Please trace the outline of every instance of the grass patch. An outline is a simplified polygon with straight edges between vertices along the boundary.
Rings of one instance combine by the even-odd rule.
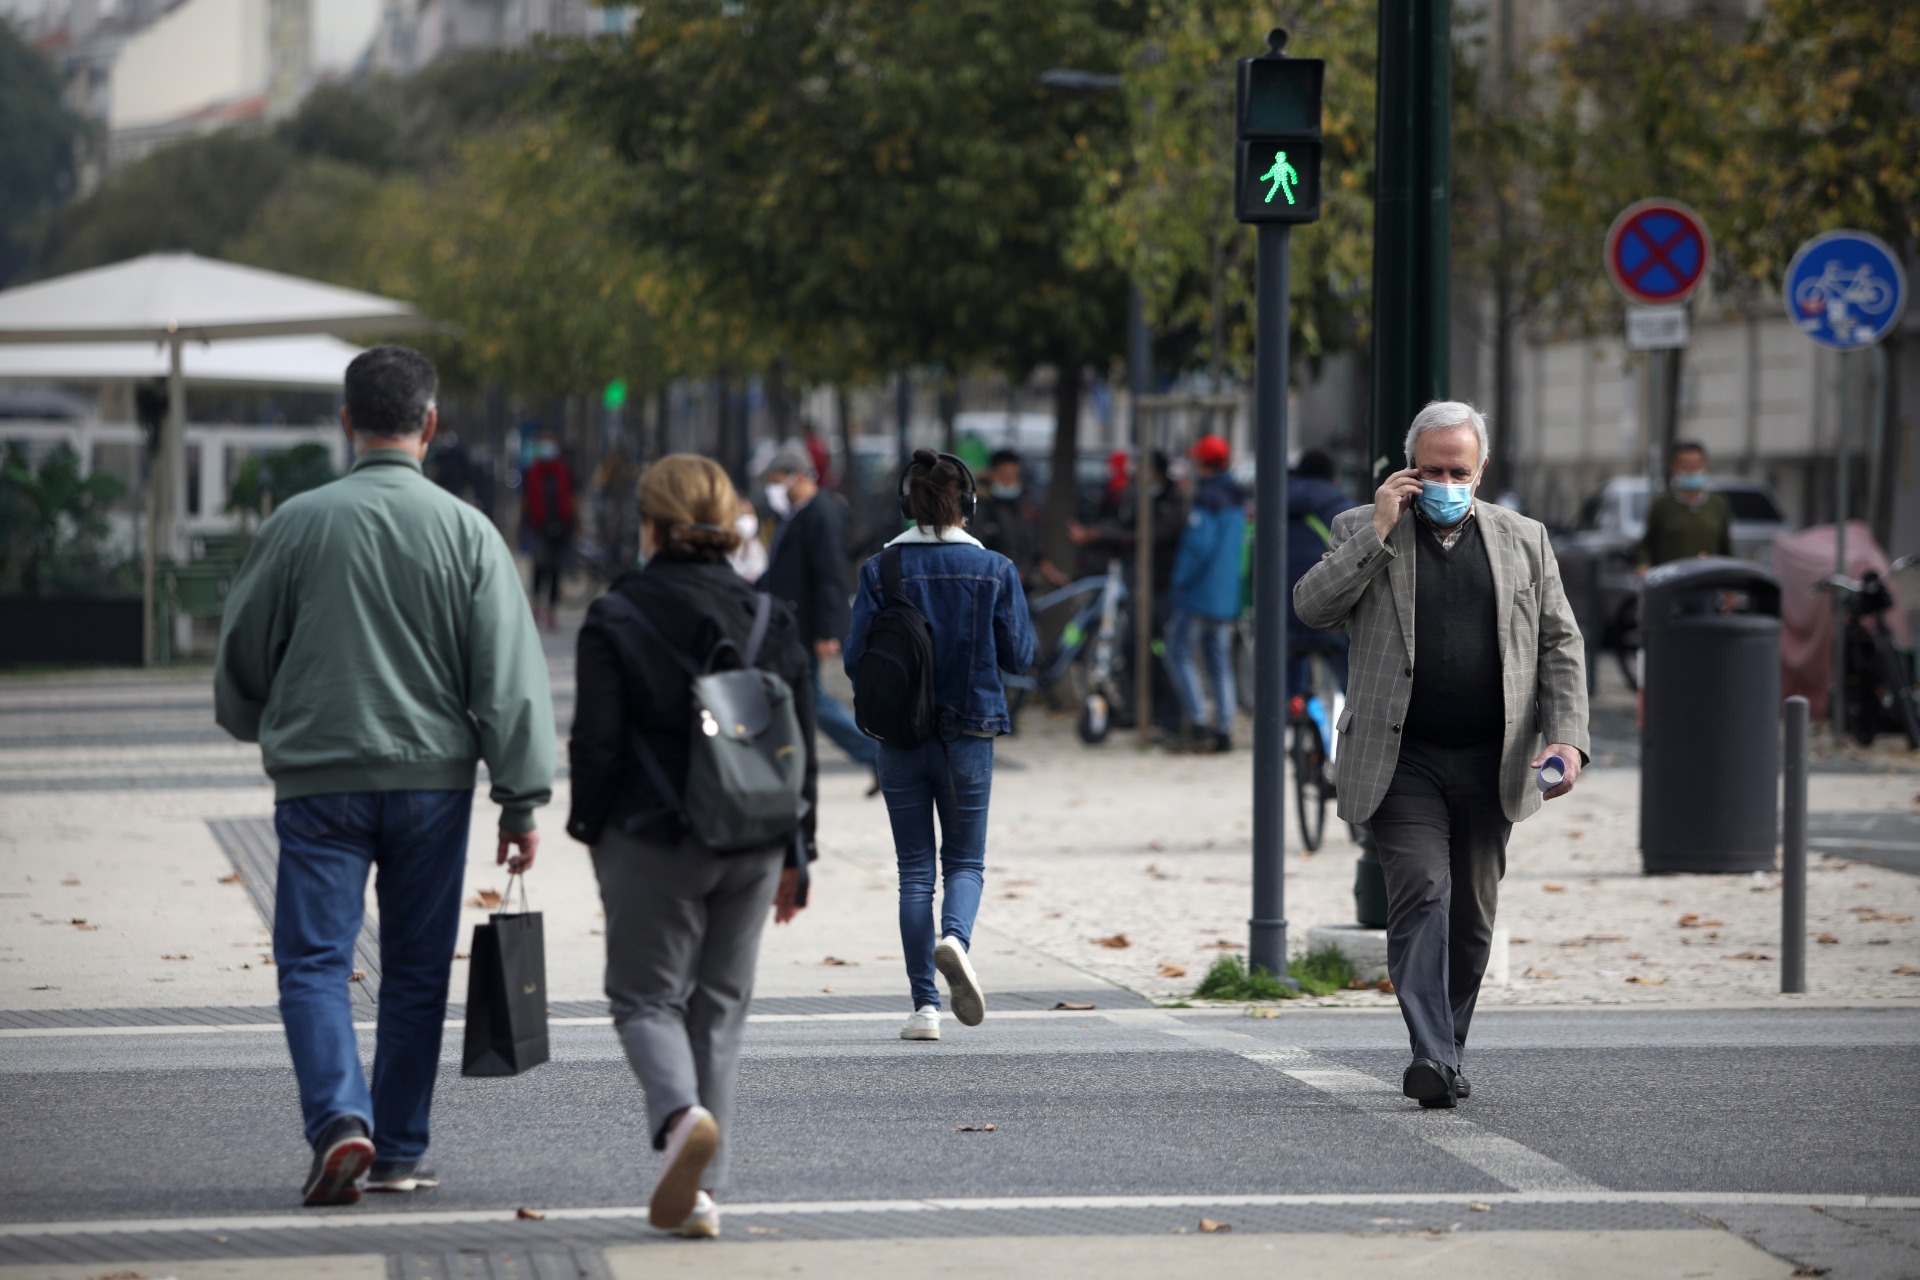
[[[1290,960],[1287,974],[1299,984],[1297,991],[1265,971],[1250,972],[1244,960],[1238,955],[1221,956],[1214,962],[1193,993],[1195,999],[1230,1001],[1287,999],[1304,995],[1323,996],[1347,989],[1355,984],[1356,974],[1344,954],[1335,948],[1325,947]]]

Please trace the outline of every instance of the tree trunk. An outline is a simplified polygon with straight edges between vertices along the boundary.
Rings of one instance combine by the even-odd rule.
[[[1055,565],[1065,568],[1074,562],[1074,548],[1067,529],[1077,517],[1078,501],[1077,463],[1078,449],[1078,430],[1083,380],[1082,366],[1077,358],[1062,359],[1058,364],[1054,393],[1056,427],[1051,456],[1051,473],[1047,497],[1044,545],[1047,558]]]
[[[793,435],[793,404],[788,381],[788,362],[784,356],[777,356],[769,363],[765,376],[765,398],[773,437],[776,443],[785,441]]]

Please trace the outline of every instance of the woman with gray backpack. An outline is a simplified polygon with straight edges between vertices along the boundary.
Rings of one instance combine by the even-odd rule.
[[[645,1094],[650,1140],[666,1156],[649,1204],[652,1225],[688,1236],[717,1237],[720,1219],[713,1195],[724,1183],[739,1051],[765,919],[785,923],[804,907],[813,844],[816,771],[811,671],[791,616],[735,573],[727,558],[738,546],[736,493],[724,470],[708,458],[676,454],[651,465],[639,482],[644,568],[625,575],[591,606],[577,645],[577,710],[570,740],[572,799],[568,833],[590,846],[606,915],[606,988],[617,1033]]]
[[[913,524],[862,567],[843,659],[855,688],[855,717],[861,729],[881,742],[877,770],[894,837],[899,875],[899,921],[913,1008],[902,1039],[939,1040],[941,1008],[936,971],[947,980],[955,1018],[965,1026],[979,1025],[985,1014],[986,996],[969,957],[971,935],[981,896],[995,737],[1012,731],[1001,672],[1026,670],[1034,663],[1035,639],[1019,572],[1006,556],[987,550],[963,528],[977,500],[975,478],[959,457],[919,449],[901,478],[900,514]],[[932,906],[937,867],[944,886],[937,937]]]

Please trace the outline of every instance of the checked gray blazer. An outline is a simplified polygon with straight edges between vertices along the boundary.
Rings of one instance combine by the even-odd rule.
[[[1306,626],[1347,632],[1350,643],[1350,676],[1336,759],[1339,816],[1352,823],[1367,822],[1385,795],[1398,763],[1401,724],[1410,701],[1415,661],[1415,515],[1405,516],[1383,545],[1373,527],[1373,504],[1345,511],[1333,521],[1329,551],[1294,587],[1295,609]],[[1502,656],[1506,730],[1500,768],[1503,809],[1515,823],[1537,811],[1543,801],[1530,764],[1542,743],[1564,743],[1590,755],[1584,648],[1544,525],[1505,508],[1476,500],[1473,509],[1491,565]]]

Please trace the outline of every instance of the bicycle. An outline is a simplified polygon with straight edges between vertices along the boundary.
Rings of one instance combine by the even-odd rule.
[[[1326,805],[1337,796],[1335,765],[1338,744],[1336,728],[1345,708],[1345,695],[1322,648],[1300,647],[1289,651],[1289,669],[1302,660],[1307,663],[1306,692],[1291,694],[1288,706],[1288,756],[1293,777],[1296,807],[1303,846],[1308,853],[1319,850],[1324,837]]]
[[[1063,682],[1071,681],[1080,710],[1076,730],[1083,742],[1092,745],[1102,742],[1128,710],[1122,673],[1125,664],[1119,640],[1125,629],[1123,607],[1128,595],[1121,561],[1113,559],[1104,574],[1086,577],[1030,600],[1030,612],[1037,617],[1058,606],[1081,600],[1053,648],[1031,672],[1005,677],[1011,711],[1017,715],[1028,693],[1037,692],[1051,705],[1058,705],[1053,691]]]
[[[1889,587],[1879,573],[1870,569],[1858,579],[1836,574],[1824,579],[1816,588],[1834,593],[1844,600],[1845,625],[1846,687],[1834,693],[1843,700],[1847,729],[1859,744],[1869,747],[1883,729],[1903,731],[1910,749],[1920,750],[1920,715],[1911,656],[1896,645],[1885,619],[1895,605]],[[1897,573],[1920,559],[1912,555],[1894,561],[1890,569]]]

